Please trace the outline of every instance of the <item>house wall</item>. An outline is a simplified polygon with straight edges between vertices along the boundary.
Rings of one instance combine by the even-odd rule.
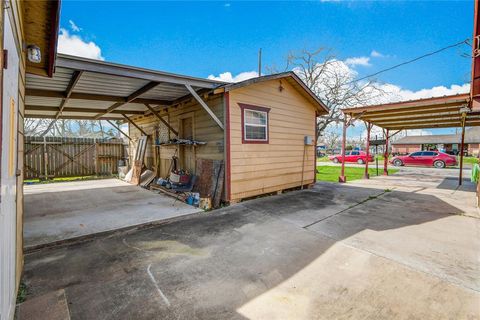
[[[16,279],[17,289],[20,282],[24,263],[23,254],[23,221],[24,205],[23,184],[24,174],[23,170],[24,152],[24,120],[25,108],[26,62],[26,54],[21,43],[25,40],[24,31],[24,9],[21,1],[12,1],[12,8],[14,12],[15,27],[18,40],[17,49],[20,54],[19,72],[18,113],[17,159],[17,168],[19,174],[17,177],[17,219],[16,242],[16,251],[17,255],[16,268]]]
[[[394,144],[396,145],[392,145],[392,153],[405,154],[411,153],[412,152],[421,151],[422,149],[422,145],[420,144]]]
[[[304,136],[315,136],[316,111],[314,106],[286,81],[282,81],[283,90],[279,90],[279,80],[271,80],[232,90],[228,94],[228,108],[229,128],[228,135],[229,147],[226,152],[230,155],[227,167],[227,186],[230,181],[230,188],[227,187],[227,196],[231,201],[299,186],[302,184],[302,162],[304,162],[304,178],[303,185],[313,183],[315,178],[315,163],[314,146],[304,146]],[[241,110],[238,103],[249,104],[269,108],[269,144],[242,144]]]
[[[170,123],[175,130],[179,131],[180,121],[183,117],[193,115],[194,140],[205,141],[206,145],[184,148],[193,148],[195,159],[203,159],[224,160],[224,132],[204,109],[195,100],[191,99],[177,107],[173,107],[159,113]],[[175,154],[179,156],[178,146],[163,146],[159,148],[159,154],[155,154],[155,150],[153,138],[155,129],[158,127],[160,132],[165,132],[162,136],[166,139],[175,137],[174,133],[169,131],[165,125],[153,115],[132,118],[132,120],[144,130],[149,136],[148,146],[146,151],[145,160],[146,166],[151,169],[154,169],[155,157],[159,156],[159,177],[168,177],[172,156]],[[219,119],[223,119],[223,95],[219,94],[208,97],[204,100],[216,115]],[[130,144],[129,152],[130,164],[136,152],[137,140],[143,134],[136,128],[129,123],[129,136],[134,140]]]
[[[2,209],[1,216],[4,229],[0,235],[0,244],[2,248],[2,255],[0,269],[1,286],[0,291],[0,311],[3,319],[13,319],[14,309],[8,307],[14,305],[23,267],[23,174],[17,170],[23,168],[23,127],[25,80],[25,52],[23,48],[24,37],[23,20],[24,15],[23,2],[17,1],[1,2],[1,8],[8,8],[1,11],[0,18],[0,47],[0,52],[7,48],[8,52],[7,71],[11,74],[17,72],[18,76],[5,78],[5,68],[0,67],[0,77],[3,83],[1,92],[2,110],[2,137],[1,141],[2,155],[2,174],[1,178],[2,190]],[[7,14],[13,34],[13,45],[8,48],[5,43],[5,32],[4,25]],[[11,268],[12,264],[14,266],[13,293],[10,289]],[[0,55],[0,66],[4,65],[3,55]],[[9,95],[4,91],[4,87],[9,87]],[[9,260],[11,255],[6,252],[13,252],[13,260]],[[12,88],[19,91],[12,94]],[[13,162],[13,166],[5,165]],[[18,65],[15,63],[18,58]],[[13,115],[10,110],[14,110]]]
[[[478,143],[472,143],[467,145],[468,150],[468,154],[472,156],[478,157],[480,152],[480,148]]]

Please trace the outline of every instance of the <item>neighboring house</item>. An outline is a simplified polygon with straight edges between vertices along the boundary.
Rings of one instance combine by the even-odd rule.
[[[393,142],[392,143],[392,153],[397,154],[407,154],[413,152],[425,150],[438,150],[453,154],[458,154],[460,150],[461,134],[450,134],[446,135],[435,135],[409,136],[403,137]],[[475,156],[479,155],[480,147],[479,149],[480,141],[480,127],[473,127],[465,130],[465,135],[464,154]]]
[[[178,134],[179,138],[192,138],[207,144],[194,147],[186,146],[160,146],[160,162],[157,174],[161,177],[168,177],[172,156],[177,154],[181,167],[195,173],[195,164],[197,159],[225,160],[225,200],[232,203],[242,199],[310,184],[315,181],[315,137],[316,117],[327,113],[327,108],[292,71],[248,80],[239,83],[222,85],[203,94],[203,98],[218,119],[222,119],[224,131],[197,101],[191,97],[181,100],[175,107],[159,109],[160,114]],[[131,117],[134,122],[149,135],[153,135],[156,129],[164,133],[159,135],[174,138],[173,132],[154,115]],[[129,135],[134,141],[143,134],[133,126],[129,126]],[[147,164],[153,165],[154,146],[152,142],[147,153]],[[311,144],[305,144],[305,137],[311,138]]]
[[[2,28],[0,45],[3,53],[0,57],[0,75],[2,79],[1,92],[1,147],[0,176],[1,180],[0,217],[0,320],[13,320],[17,292],[23,267],[23,171],[23,129],[25,110],[25,86],[26,72],[44,77],[53,75],[58,29],[59,7],[59,1],[1,1],[2,10],[0,17]],[[32,54],[37,53],[41,60],[34,62],[28,61],[27,56],[29,50]]]

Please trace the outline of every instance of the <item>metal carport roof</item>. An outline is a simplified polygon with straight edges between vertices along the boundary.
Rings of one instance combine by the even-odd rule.
[[[25,117],[30,118],[113,120],[144,113],[149,110],[147,106],[171,106],[183,98],[191,95],[189,87],[196,91],[204,89],[213,89],[225,84],[224,82],[186,76],[117,64],[77,57],[60,54],[57,56],[55,72],[51,78],[27,74],[26,79],[26,90]]]
[[[423,99],[369,106],[344,109],[341,111],[350,117],[363,120],[382,128],[393,130],[456,127],[462,126],[462,113],[468,110],[470,98],[469,94],[459,94],[455,95]],[[466,112],[465,126],[480,126],[480,112]]]

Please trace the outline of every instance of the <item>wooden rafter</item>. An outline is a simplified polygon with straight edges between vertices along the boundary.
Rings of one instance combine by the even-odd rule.
[[[443,128],[460,127],[461,125],[461,120],[457,120],[459,121],[447,122],[433,122],[425,124],[409,124],[399,125],[387,126],[388,129],[395,130],[419,129],[436,128]],[[480,126],[480,120],[466,120],[466,126]]]
[[[145,104],[145,105],[150,111],[154,115],[166,126],[168,127],[170,131],[171,131],[177,136],[178,136],[178,132],[165,120],[164,120],[156,110],[148,104]]]
[[[458,112],[459,108],[458,104],[453,106],[450,106],[438,108],[427,108],[413,109],[407,110],[400,112],[386,112],[382,113],[376,112],[367,112],[366,118],[372,119],[372,120],[391,117],[399,117],[415,115],[428,115],[442,113],[454,112]]]
[[[126,102],[127,98],[119,96],[94,94],[74,92],[69,97],[70,100],[82,100],[95,101],[118,102]],[[39,89],[26,89],[26,95],[29,96],[41,97],[58,98],[66,98],[63,92],[54,91]],[[129,103],[136,103],[143,104],[145,103],[163,105],[170,105],[172,102],[168,100],[150,99],[141,98],[137,98]]]
[[[140,127],[132,120],[127,116],[127,115],[123,114],[123,117],[131,124],[141,132],[144,136],[148,136],[146,132]]]
[[[107,120],[107,122],[120,132],[120,133],[126,137],[131,141],[133,140],[130,138],[128,134],[127,134],[123,131],[116,125],[111,121],[109,120]]]
[[[97,113],[102,111],[102,109],[90,108],[63,107],[63,112],[80,113]],[[58,112],[60,108],[56,107],[39,106],[33,105],[26,105],[24,110],[30,111],[28,110],[35,111],[43,111]],[[143,115],[145,111],[138,110],[113,110],[110,114],[122,114]]]
[[[462,116],[460,115],[455,117],[435,118],[430,118],[426,120],[407,121],[401,120],[393,120],[386,122],[376,122],[375,124],[382,127],[383,126],[387,127],[391,126],[412,125],[436,123],[443,123],[456,122],[460,123]],[[469,117],[468,116],[467,121],[476,121],[474,120],[480,121],[480,116],[475,116],[477,117]]]
[[[109,107],[106,111],[107,112],[100,113],[93,118],[97,119],[101,117],[106,114],[107,114],[123,105],[131,102],[137,98],[141,95],[149,91],[159,85],[159,82],[150,82],[144,86],[133,93],[126,98],[124,102],[118,102]]]
[[[454,116],[460,116],[460,114],[457,107],[454,111],[438,113],[433,114],[417,113],[418,114],[413,113],[406,115],[405,115],[401,117],[402,119],[410,121],[410,120],[431,119],[435,117],[440,118]],[[399,119],[399,116],[390,115],[388,116],[371,118],[367,116],[366,119],[369,119],[369,121],[376,122],[388,121],[395,120]],[[480,114],[480,113],[475,113],[476,115]]]
[[[76,85],[80,79],[83,73],[83,71],[75,71],[73,74],[71,79],[64,94],[65,96],[62,100],[62,101],[59,107],[59,111],[57,113],[55,117],[57,120],[62,113],[64,108],[70,97],[73,92],[73,90]]]
[[[60,116],[59,119],[66,120],[92,120],[92,116]],[[25,118],[49,119],[55,119],[53,115],[39,115],[25,114]],[[117,116],[110,116],[106,115],[108,116],[103,116],[96,120],[119,120],[121,119]]]
[[[203,100],[197,93],[189,84],[185,84],[185,86],[195,99],[205,110],[212,118],[222,130],[224,130],[224,126],[223,124],[218,118],[215,114],[208,106]]]

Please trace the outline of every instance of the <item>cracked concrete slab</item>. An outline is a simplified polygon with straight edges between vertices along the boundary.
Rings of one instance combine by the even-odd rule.
[[[65,247],[47,249],[26,255],[24,278],[27,288],[27,300],[58,290],[64,290],[72,319],[269,319],[386,319],[480,319],[479,219],[462,215],[462,208],[448,202],[448,198],[436,196],[428,186],[422,193],[416,191],[426,186],[411,180],[413,186],[385,193],[386,183],[371,180],[360,185],[319,183],[315,188],[249,201],[184,220],[148,229],[119,234]],[[464,193],[462,202],[474,201],[475,195]]]
[[[158,194],[124,182],[116,179],[97,180],[44,184],[25,186],[24,244],[27,249],[49,244],[55,242],[97,234],[128,227],[140,225],[161,220],[170,219],[204,211],[193,207],[162,194]]]

